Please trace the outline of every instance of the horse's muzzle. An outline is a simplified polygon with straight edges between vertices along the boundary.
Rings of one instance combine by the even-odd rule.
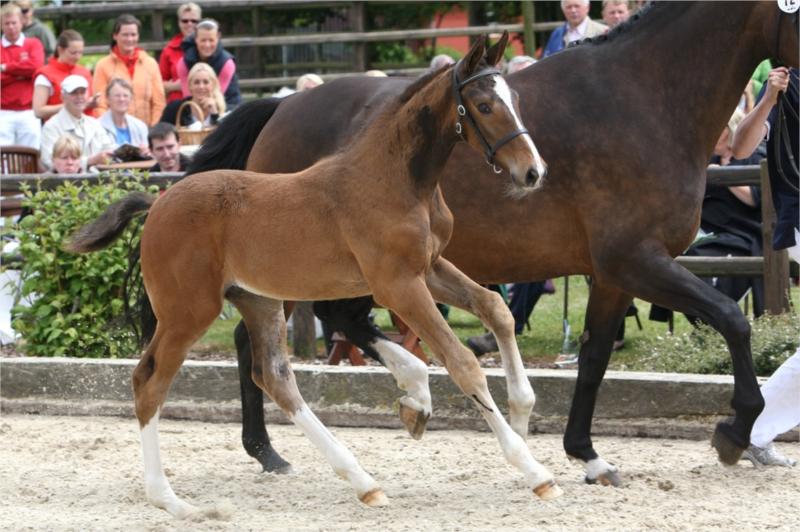
[[[538,181],[546,176],[547,172],[546,167],[542,167],[541,171],[534,168],[530,168],[526,174],[525,179],[525,187],[531,187],[535,186]]]

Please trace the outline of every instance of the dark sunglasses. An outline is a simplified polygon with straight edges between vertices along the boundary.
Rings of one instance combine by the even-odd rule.
[[[180,22],[186,24],[191,23],[195,24],[199,23],[199,20],[195,19],[181,19]]]
[[[30,8],[22,8],[21,11],[22,14],[26,14],[30,12]]]

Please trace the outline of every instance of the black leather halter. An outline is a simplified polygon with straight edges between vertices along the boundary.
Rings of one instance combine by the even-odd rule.
[[[454,97],[457,105],[457,111],[456,132],[463,140],[463,127],[461,123],[461,118],[465,118],[475,131],[479,140],[483,146],[487,164],[493,167],[495,173],[501,173],[502,169],[495,164],[494,157],[500,148],[518,136],[525,134],[530,136],[528,130],[524,128],[519,129],[508,134],[501,138],[492,146],[488,141],[482,132],[466,106],[464,105],[461,92],[464,87],[470,83],[484,77],[490,76],[501,75],[498,70],[491,68],[484,69],[462,81],[459,81],[457,72],[461,64],[461,60],[452,68],[452,73]]]

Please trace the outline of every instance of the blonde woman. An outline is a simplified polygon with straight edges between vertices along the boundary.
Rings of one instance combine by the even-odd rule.
[[[82,172],[81,159],[82,153],[80,144],[75,138],[70,135],[63,135],[57,139],[53,146],[52,155],[52,172],[60,174],[76,174]]]
[[[188,84],[190,96],[171,102],[167,106],[161,118],[161,122],[176,124],[178,110],[184,102],[191,101],[198,105],[204,115],[204,125],[214,125],[217,121],[226,111],[226,104],[225,99],[221,91],[219,81],[212,67],[205,63],[196,63],[188,73]],[[188,126],[200,120],[196,109],[192,106],[185,106],[180,118],[180,126]]]

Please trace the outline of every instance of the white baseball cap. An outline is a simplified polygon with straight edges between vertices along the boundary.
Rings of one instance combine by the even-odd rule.
[[[88,89],[88,81],[82,76],[73,74],[68,76],[62,81],[61,85],[61,89],[63,93],[71,93],[77,89],[80,88]]]

